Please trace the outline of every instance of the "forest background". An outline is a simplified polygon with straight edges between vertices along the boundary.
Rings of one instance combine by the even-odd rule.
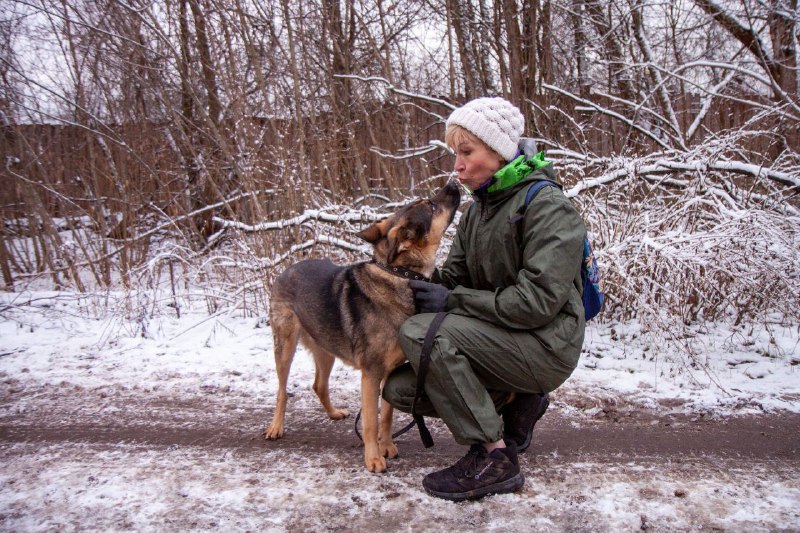
[[[4,291],[54,290],[96,295],[122,294],[125,316],[138,320],[145,335],[149,318],[202,305],[211,313],[265,314],[271,279],[292,261],[313,255],[348,261],[368,259],[368,250],[352,236],[364,223],[381,218],[411,197],[436,187],[451,174],[452,156],[442,143],[443,121],[453,108],[474,97],[500,94],[524,109],[528,132],[546,151],[588,223],[609,299],[600,321],[639,319],[644,329],[680,344],[685,329],[713,321],[796,324],[800,321],[800,95],[800,11],[796,0],[611,1],[607,0],[312,0],[307,2],[230,0],[6,0],[0,23],[0,185],[0,263]]]
[[[0,0],[0,483],[0,530],[282,531],[533,530],[542,531],[800,531],[797,428],[800,424],[800,197],[800,6],[791,0]],[[368,260],[370,249],[354,233],[449,179],[454,159],[441,141],[447,114],[470,98],[498,95],[508,98],[526,113],[526,131],[547,153],[589,228],[607,295],[605,310],[589,324],[581,360],[572,377],[554,393],[531,450],[521,458],[527,486],[520,492],[458,506],[424,495],[419,480],[462,455],[446,427],[430,419],[437,446],[427,451],[412,433],[401,437],[401,454],[385,477],[367,473],[351,423],[326,420],[310,387],[315,370],[312,358],[299,355],[292,370],[287,438],[268,442],[259,436],[271,415],[277,383],[267,318],[271,280],[291,263],[310,256],[349,262]],[[359,380],[354,370],[337,364],[330,378],[335,403],[356,413],[359,406]]]

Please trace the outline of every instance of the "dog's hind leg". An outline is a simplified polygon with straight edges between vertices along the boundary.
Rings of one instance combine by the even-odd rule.
[[[313,388],[321,403],[330,418],[334,420],[340,420],[348,416],[347,410],[337,408],[333,405],[330,399],[329,388],[329,379],[335,360],[335,356],[318,346],[312,346],[312,351],[315,362],[315,375]]]
[[[284,422],[287,400],[287,388],[288,377],[292,362],[297,346],[301,328],[298,318],[290,309],[279,302],[273,302],[270,314],[273,333],[275,365],[278,378],[278,393],[276,405],[271,425],[263,433],[266,438],[272,440],[280,438],[284,435]]]

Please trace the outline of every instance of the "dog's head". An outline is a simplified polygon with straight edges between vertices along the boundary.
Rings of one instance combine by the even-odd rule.
[[[375,246],[374,258],[387,264],[399,266],[430,275],[433,269],[436,251],[447,228],[453,219],[461,197],[459,184],[451,180],[432,197],[427,199],[418,199],[405,206],[396,213],[385,219],[372,225],[358,233],[359,237]]]

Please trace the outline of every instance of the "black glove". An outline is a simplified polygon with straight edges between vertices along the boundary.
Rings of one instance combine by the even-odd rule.
[[[408,283],[414,294],[415,304],[417,313],[436,313],[441,311],[445,311],[448,299],[451,291],[442,285],[423,281],[413,280]]]

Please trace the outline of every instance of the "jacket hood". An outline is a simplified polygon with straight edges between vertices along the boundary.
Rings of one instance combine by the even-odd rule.
[[[544,170],[545,178],[556,181],[551,162],[546,160],[544,151],[536,151],[536,142],[530,138],[523,138],[520,142],[517,154],[510,162],[495,173],[487,182],[471,192],[480,198],[484,198],[489,194],[513,188],[518,184],[527,180],[530,175],[538,170]]]
[[[545,155],[543,151],[537,153],[533,156],[529,157],[525,154],[520,155],[498,171],[493,177],[492,182],[487,189],[487,193],[491,193],[508,189],[521,182],[535,171],[552,165],[551,161],[545,161]]]

